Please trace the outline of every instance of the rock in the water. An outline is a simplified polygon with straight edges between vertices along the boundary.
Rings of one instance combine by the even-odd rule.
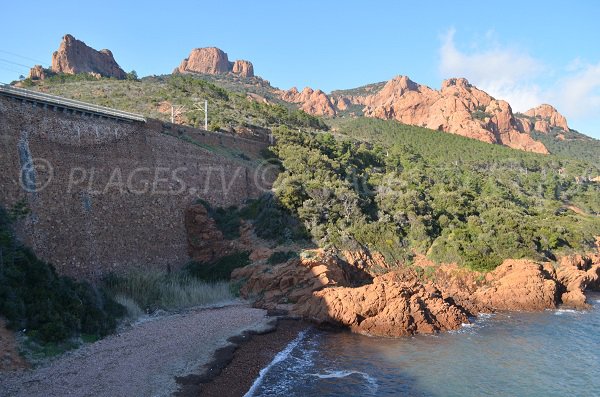
[[[535,311],[556,308],[560,301],[559,286],[556,280],[556,272],[549,262],[539,263],[529,260],[521,260],[506,260],[493,271],[486,276],[486,285],[478,289],[473,295],[474,300],[481,305],[497,310],[526,311]]]
[[[322,323],[330,323],[345,326],[356,332],[381,336],[401,336],[419,334],[429,334],[458,328],[463,324],[469,322],[466,313],[456,306],[445,301],[438,290],[429,285],[416,282],[397,281],[393,272],[373,279],[373,284],[355,288],[342,287],[328,288],[315,292],[296,305],[293,312],[306,318]]]
[[[584,292],[587,289],[598,289],[600,286],[600,255],[592,255],[588,256],[580,255],[571,255],[560,259],[559,266],[556,271],[557,276],[557,280],[561,283],[563,292],[561,296],[561,300],[564,305],[582,309],[589,307]]]

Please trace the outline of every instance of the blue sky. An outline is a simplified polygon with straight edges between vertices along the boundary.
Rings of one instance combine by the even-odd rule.
[[[27,72],[27,67],[37,63],[47,66],[63,35],[69,33],[96,49],[109,48],[125,71],[136,70],[140,76],[169,73],[196,47],[217,46],[229,54],[230,59],[246,59],[253,62],[256,73],[280,88],[309,86],[327,91],[386,80],[401,74],[437,89],[447,77],[465,77],[497,98],[508,100],[518,112],[543,102],[551,103],[567,116],[570,127],[600,139],[600,3],[592,1],[504,1],[500,2],[468,1],[411,2],[393,1],[313,1],[263,2],[253,1],[128,2],[107,0],[102,2],[5,2],[0,5],[0,15],[5,16],[0,25],[0,81],[8,82]]]

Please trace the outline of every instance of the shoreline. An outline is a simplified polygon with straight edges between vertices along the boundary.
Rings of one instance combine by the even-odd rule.
[[[269,365],[275,357],[279,353],[303,331],[315,326],[301,319],[282,317],[273,317],[270,328],[259,331],[248,330],[239,335],[228,339],[228,345],[215,351],[212,361],[208,363],[200,374],[194,374],[175,378],[180,389],[173,395],[178,397],[207,396],[224,397],[243,396],[248,392],[260,375],[260,371]]]
[[[213,360],[215,351],[226,349],[230,344],[227,340],[249,332],[261,333],[272,329],[273,318],[267,316],[267,311],[250,307],[247,303],[214,308],[196,308],[143,322],[93,343],[67,353],[36,368],[14,372],[0,373],[0,392],[3,396],[52,397],[61,397],[65,395],[91,395],[98,396],[133,395],[170,396],[178,390],[177,377],[185,377]]]

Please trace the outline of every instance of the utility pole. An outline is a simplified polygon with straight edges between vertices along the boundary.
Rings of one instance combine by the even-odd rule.
[[[208,130],[208,101],[206,100],[204,100],[204,105],[203,109],[197,102],[195,105],[196,109],[200,111],[204,112],[204,129],[207,130]]]
[[[185,106],[179,106],[171,105],[171,123],[175,123],[175,119],[178,115],[179,116],[184,112]]]
[[[204,99],[204,104],[203,108],[199,103],[194,103],[195,110],[203,111],[204,115],[204,129],[208,131],[208,101]],[[175,123],[175,119],[183,113],[188,112],[185,110],[185,106],[179,106],[171,105],[171,123]]]

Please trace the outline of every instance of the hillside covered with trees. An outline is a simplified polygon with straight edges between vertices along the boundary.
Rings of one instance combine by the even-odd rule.
[[[590,250],[600,229],[600,184],[588,180],[600,174],[597,164],[523,152],[458,136],[400,124],[396,122],[368,119],[355,119],[337,126],[335,135],[300,132],[283,127],[276,130],[277,143],[272,151],[280,158],[283,170],[275,184],[275,192],[281,203],[301,220],[320,246],[342,249],[366,248],[383,253],[390,262],[409,262],[417,253],[439,262],[455,262],[479,270],[491,270],[506,258],[554,259],[558,252]]]

